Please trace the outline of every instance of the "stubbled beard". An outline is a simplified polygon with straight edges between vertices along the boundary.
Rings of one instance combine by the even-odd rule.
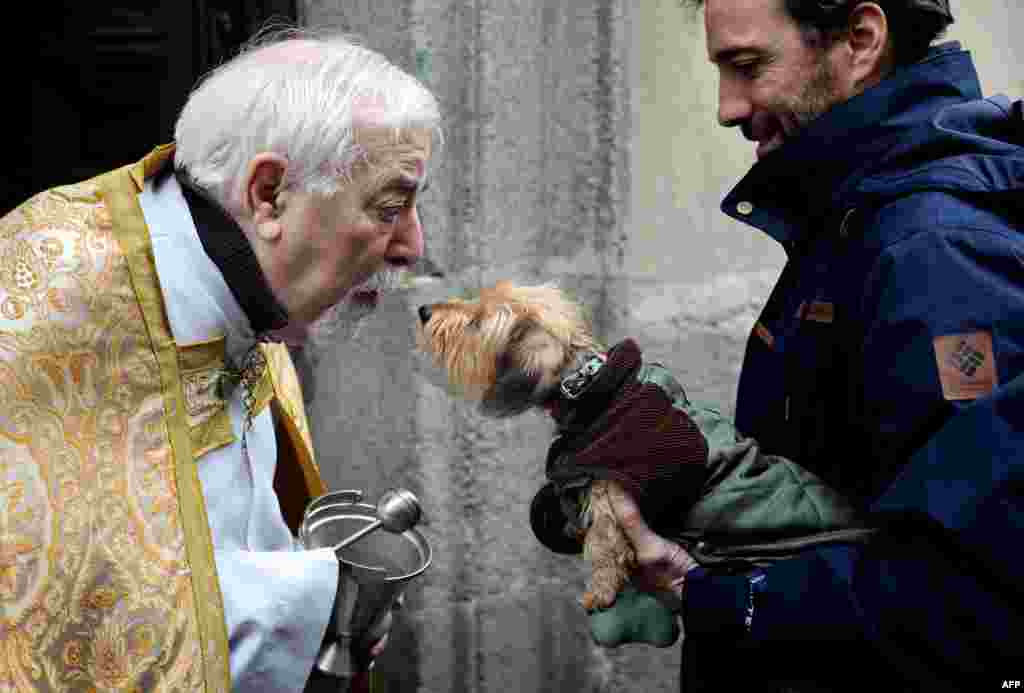
[[[375,303],[358,302],[357,297],[360,292],[375,291],[379,296],[402,287],[404,272],[400,270],[385,269],[378,272],[365,282],[354,287],[338,302],[329,308],[315,321],[308,328],[308,343],[314,349],[321,352],[334,343],[346,342],[356,338],[367,317],[373,313],[376,308]]]
[[[812,76],[799,95],[788,104],[788,109],[793,115],[802,129],[806,127],[814,120],[829,110],[838,100],[835,85],[835,79],[826,56],[822,56]]]

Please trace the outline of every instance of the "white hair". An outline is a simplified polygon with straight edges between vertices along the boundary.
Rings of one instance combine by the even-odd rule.
[[[392,128],[396,137],[406,129],[429,130],[436,146],[441,145],[440,112],[436,99],[423,84],[376,52],[357,44],[353,37],[293,28],[268,30],[249,42],[239,55],[210,72],[192,92],[175,126],[175,165],[188,171],[193,179],[226,206],[233,187],[255,155],[269,151],[287,158],[288,164],[282,187],[327,195],[336,192],[355,161],[365,154],[354,140],[353,125],[360,104],[369,104],[374,125]]]

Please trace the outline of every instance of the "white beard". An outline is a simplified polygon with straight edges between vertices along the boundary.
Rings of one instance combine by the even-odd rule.
[[[333,344],[350,341],[356,338],[366,318],[374,312],[381,296],[402,287],[405,272],[401,270],[386,269],[378,272],[365,282],[352,288],[341,300],[329,308],[308,327],[308,345],[313,351],[322,353]],[[378,301],[369,302],[357,300],[361,292],[377,292]]]

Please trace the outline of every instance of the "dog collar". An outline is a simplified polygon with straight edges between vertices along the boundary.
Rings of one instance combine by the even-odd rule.
[[[587,350],[577,355],[572,364],[562,371],[561,377],[548,400],[543,406],[554,419],[561,433],[574,435],[586,429],[605,409],[623,385],[633,376],[641,364],[640,351],[633,340],[627,339],[614,346],[606,354]]]
[[[592,353],[584,356],[584,362],[561,381],[559,390],[564,398],[571,400],[575,400],[582,396],[591,384],[597,374],[607,361],[606,355],[599,353]]]
[[[579,399],[585,394],[596,379],[607,360],[606,354],[594,352],[585,352],[577,355],[572,366],[562,372],[567,374],[559,382],[558,387],[542,406],[560,425],[565,422]]]

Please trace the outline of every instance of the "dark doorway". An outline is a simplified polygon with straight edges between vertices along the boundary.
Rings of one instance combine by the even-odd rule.
[[[297,0],[116,0],[102,3],[80,2],[38,3],[27,26],[38,32],[36,44],[26,43],[7,59],[13,68],[13,104],[8,104],[7,130],[9,137],[7,165],[0,168],[0,214],[4,214],[34,193],[56,185],[74,182],[141,158],[156,145],[171,141],[174,121],[192,86],[201,75],[235,53],[240,45],[268,21],[295,22]]]

